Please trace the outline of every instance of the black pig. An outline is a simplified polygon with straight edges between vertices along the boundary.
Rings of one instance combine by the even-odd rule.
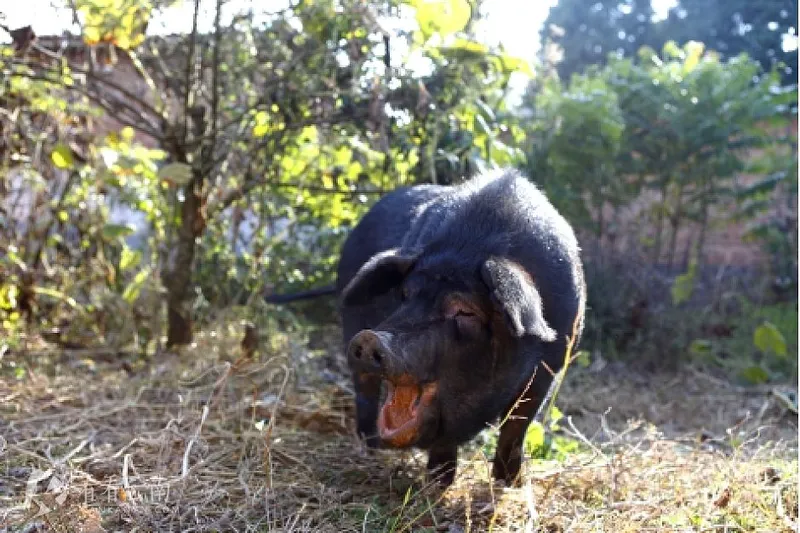
[[[337,289],[340,293],[344,340],[356,391],[357,428],[370,447],[419,448],[429,451],[428,471],[448,486],[456,473],[457,447],[512,411],[501,428],[492,475],[511,484],[518,482],[525,432],[549,391],[555,373],[561,370],[570,337],[577,344],[583,328],[585,286],[578,244],[570,226],[538,189],[516,171],[506,170],[480,176],[458,186],[423,185],[399,189],[383,197],[360,221],[344,244],[338,269]]]

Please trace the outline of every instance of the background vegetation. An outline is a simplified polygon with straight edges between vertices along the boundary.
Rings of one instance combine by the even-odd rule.
[[[682,306],[703,279],[709,235],[731,223],[747,224],[747,235],[765,247],[760,278],[770,280],[773,292],[756,290],[746,296],[757,305],[796,306],[796,86],[791,84],[797,52],[782,52],[781,38],[795,11],[785,2],[769,3],[751,13],[730,3],[712,6],[718,19],[741,20],[748,40],[713,20],[690,16],[702,2],[683,2],[656,24],[649,3],[594,4],[587,12],[565,0],[554,7],[543,31],[547,50],[562,50],[554,72],[545,56],[520,106],[509,110],[507,96],[511,75],[533,76],[527,63],[476,41],[472,30],[479,16],[466,1],[375,3],[302,2],[272,13],[236,12],[221,3],[194,9],[193,33],[163,36],[146,34],[149,17],[169,3],[85,1],[75,3],[83,31],[63,49],[18,28],[3,51],[3,184],[1,309],[5,334],[11,340],[32,323],[68,343],[137,344],[151,353],[164,333],[167,347],[190,343],[195,328],[218,309],[242,303],[259,308],[261,295],[331,284],[339,247],[349,229],[382,192],[415,182],[453,183],[494,165],[519,167],[543,188],[580,231],[592,282],[589,349],[617,356],[636,352],[674,360],[702,345],[704,358],[723,349],[701,333],[708,322],[728,321],[744,340],[760,323],[744,325],[725,311],[752,315],[724,289],[692,306],[701,317],[685,332]],[[131,227],[110,216],[112,205],[146,217],[133,240]],[[781,354],[791,352],[796,332],[769,325],[783,338]],[[773,357],[747,342],[736,351],[760,359]],[[665,288],[682,272],[680,293],[671,301]],[[76,59],[75,45],[92,51]],[[766,375],[748,364],[749,376]],[[624,273],[640,279],[607,279]],[[621,270],[609,261],[637,266]],[[696,27],[676,23],[688,18]]]
[[[655,21],[649,1],[557,2],[542,30],[543,48],[535,65],[479,41],[476,28],[487,5],[463,0],[302,0],[261,11],[258,3],[193,2],[191,32],[156,34],[151,21],[174,6],[171,0],[73,0],[79,31],[56,37],[36,35],[37,29],[4,27],[0,61],[0,379],[21,386],[31,381],[42,346],[84,354],[90,368],[100,356],[150,365],[182,347],[208,343],[208,331],[239,335],[237,319],[247,319],[258,333],[261,352],[284,351],[297,340],[337,372],[338,342],[327,333],[336,318],[333,297],[287,306],[267,305],[264,296],[332,284],[339,248],[350,229],[380,195],[399,186],[421,183],[456,183],[494,165],[520,168],[547,193],[580,233],[590,290],[587,334],[577,358],[579,368],[630,368],[647,373],[689,366],[740,386],[793,384],[780,398],[796,415],[797,345],[797,50],[788,45],[797,31],[797,2],[678,1],[665,20]],[[580,439],[554,442],[540,424],[528,451],[544,458],[576,450]],[[732,228],[751,246],[745,259],[727,257],[720,237]],[[530,80],[519,105],[510,105],[513,80]]]

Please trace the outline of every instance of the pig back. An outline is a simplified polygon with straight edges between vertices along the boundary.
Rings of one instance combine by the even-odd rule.
[[[374,255],[387,250],[400,247],[410,229],[425,210],[425,206],[441,194],[443,187],[434,185],[419,185],[394,190],[376,203],[360,221],[352,231],[343,245],[337,272],[337,290],[339,294],[355,276],[363,265]],[[376,296],[367,304],[340,310],[343,332],[344,346],[360,330],[374,328],[389,316],[398,303],[395,295],[391,292]]]
[[[412,226],[423,211],[424,206],[442,193],[444,187],[433,185],[417,185],[417,186],[399,188],[386,195],[374,205],[353,229],[343,245],[337,272],[337,291],[341,292],[364,264],[374,255],[401,245]]]

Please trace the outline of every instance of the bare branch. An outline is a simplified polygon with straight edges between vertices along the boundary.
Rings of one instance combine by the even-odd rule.
[[[289,189],[304,190],[316,193],[332,195],[383,195],[390,191],[383,189],[371,190],[351,189],[342,189],[296,183],[274,183],[269,186],[278,189]],[[222,211],[238,200],[245,197],[253,190],[260,186],[269,184],[268,180],[264,177],[257,179],[251,175],[246,177],[242,186],[237,189],[228,191],[214,207],[215,212]]]
[[[185,135],[188,135],[189,129],[188,119],[189,115],[189,109],[192,104],[191,98],[193,91],[193,78],[192,74],[195,67],[195,55],[198,33],[198,19],[201,0],[195,0],[192,29],[187,57],[184,84],[186,91],[184,98],[183,118]]]
[[[212,72],[211,117],[212,123],[211,128],[209,145],[211,148],[208,155],[209,160],[213,159],[213,150],[217,144],[218,129],[219,87],[220,54],[221,40],[221,18],[222,0],[217,0],[214,24],[214,45],[212,56]],[[207,161],[203,160],[203,165],[206,165]],[[211,170],[210,168],[205,170]]]
[[[278,183],[271,185],[275,188],[280,188],[306,190],[312,192],[325,194],[356,195],[383,195],[391,191],[383,189],[366,190],[356,189],[350,190],[302,184],[294,183]]]
[[[162,139],[162,135],[159,130],[155,129],[149,124],[143,124],[141,113],[135,108],[129,105],[116,101],[110,102],[103,98],[102,95],[75,85],[69,86],[65,86],[60,80],[51,78],[43,74],[13,72],[10,76],[17,77],[22,77],[33,80],[43,81],[64,87],[65,90],[74,91],[90,99],[94,104],[99,106],[111,117],[128,126],[157,140]],[[133,119],[123,116],[124,111],[132,115]]]
[[[144,67],[138,55],[131,49],[128,54],[132,64],[149,88],[155,100],[155,106],[154,111],[163,119],[167,119],[167,105],[164,99],[160,96],[158,88],[156,86],[155,81],[148,71]]]
[[[93,68],[85,69],[70,63],[69,67],[72,72],[83,75],[92,80],[120,93],[127,99],[132,101],[141,107],[141,114],[149,113],[163,119],[162,114],[143,99],[131,91],[120,85],[96,73]],[[34,42],[32,48],[53,60],[59,62],[63,59],[60,55]],[[35,69],[40,65],[32,65],[26,61],[14,60],[13,64],[20,64]],[[55,68],[45,70],[55,71]]]

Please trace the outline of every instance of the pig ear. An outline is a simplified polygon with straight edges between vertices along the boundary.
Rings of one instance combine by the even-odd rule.
[[[392,249],[376,254],[363,265],[354,277],[342,291],[341,299],[343,304],[348,306],[364,304],[372,298],[384,294],[401,283],[416,261],[416,256],[400,256],[397,249]]]
[[[502,309],[511,332],[516,337],[531,335],[538,337],[544,341],[551,342],[556,339],[556,333],[547,323],[544,318],[541,297],[534,284],[532,277],[518,264],[510,260],[498,258],[490,258],[483,265],[481,269],[481,275],[484,282],[489,287],[494,303]]]

